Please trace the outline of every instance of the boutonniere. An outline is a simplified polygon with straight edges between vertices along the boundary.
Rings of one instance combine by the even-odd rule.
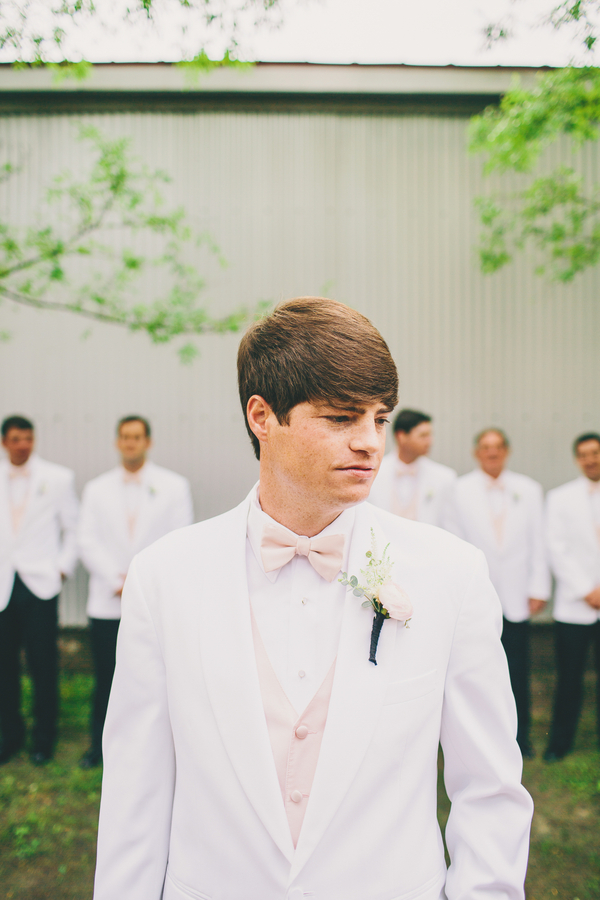
[[[39,496],[41,496],[45,494],[47,490],[47,486],[45,483],[41,483],[39,487],[37,492]]]
[[[354,596],[366,598],[361,605],[365,608],[372,607],[375,613],[371,634],[369,661],[377,666],[376,653],[381,629],[385,619],[392,618],[405,623],[406,628],[413,614],[411,601],[401,587],[392,581],[390,573],[394,563],[390,560],[387,552],[389,544],[385,548],[379,559],[374,531],[371,528],[371,549],[365,553],[368,561],[365,569],[359,571],[366,584],[361,584],[356,576],[349,576],[344,572],[338,581],[352,589]]]
[[[148,488],[149,495],[153,497],[156,496],[157,492],[154,486],[150,485]]]
[[[430,502],[433,498],[434,495],[432,490],[429,490],[425,496],[425,500],[428,502]]]
[[[513,495],[513,499],[515,503],[517,503],[519,502],[521,498],[519,494],[518,493],[514,493]]]

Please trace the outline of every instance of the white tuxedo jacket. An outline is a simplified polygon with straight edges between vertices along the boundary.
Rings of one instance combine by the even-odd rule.
[[[418,461],[417,496],[417,521],[435,525],[442,525],[442,517],[445,504],[456,481],[457,473],[449,467],[436,462],[425,456],[421,456]],[[393,505],[395,466],[398,454],[395,450],[385,456],[370,493],[368,501],[388,511],[392,511]]]
[[[16,571],[32,593],[40,599],[49,599],[57,595],[61,588],[61,573],[72,574],[77,560],[76,533],[78,502],[74,485],[74,473],[65,467],[46,461],[33,454],[27,464],[32,473],[26,510],[18,534],[13,534],[9,496],[9,464],[7,460],[0,461],[0,611],[6,608],[9,601]]]
[[[581,477],[548,492],[546,526],[550,564],[556,579],[553,615],[556,620],[576,624],[593,624],[600,616],[600,612],[589,606],[582,598],[600,584],[600,551],[591,508],[587,479]]]
[[[551,581],[546,557],[543,514],[543,493],[541,485],[527,476],[505,470],[502,476],[508,492],[503,542],[500,547],[496,539],[490,514],[490,503],[484,474],[478,469],[458,479],[446,511],[444,522],[446,528],[483,551],[488,562],[491,580],[500,598],[504,615],[509,621],[518,622],[529,619],[528,598],[548,599],[551,592]]]
[[[147,461],[142,470],[142,497],[133,538],[129,535],[124,495],[123,470],[120,466],[90,481],[83,490],[78,537],[80,556],[90,575],[87,614],[94,618],[121,618],[121,599],[114,594],[120,589],[134,555],[171,531],[193,523],[193,510],[189,482],[182,476]]]
[[[396,580],[410,596],[415,611],[409,629],[390,619],[383,624],[376,667],[368,662],[372,615],[351,592],[347,595],[327,724],[299,842],[294,850],[270,744],[255,661],[246,573],[247,503],[223,515],[167,536],[134,559],[125,588],[115,674],[104,735],[104,773],[94,900],[453,900],[519,900],[523,895],[532,801],[520,783],[521,759],[515,740],[516,714],[500,640],[501,610],[480,552],[439,529],[395,517],[366,503],[357,507],[347,572],[359,576],[374,528],[381,547],[388,543]],[[442,840],[436,818],[437,755],[440,738],[444,749],[446,787],[453,803],[446,834],[452,865],[446,875]]]

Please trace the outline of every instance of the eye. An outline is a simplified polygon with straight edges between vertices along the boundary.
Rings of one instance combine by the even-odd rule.
[[[389,424],[390,420],[386,418],[378,418],[377,420],[376,418],[376,423],[383,426],[387,424]]]
[[[347,423],[351,418],[347,415],[341,415],[339,416],[325,416],[326,419],[333,422],[337,424],[342,424]]]

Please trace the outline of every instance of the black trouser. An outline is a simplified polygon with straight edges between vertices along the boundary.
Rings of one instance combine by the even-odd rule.
[[[530,622],[526,620],[521,622],[513,622],[503,618],[502,642],[507,658],[512,689],[516,703],[518,720],[517,741],[522,750],[528,749],[529,743],[530,713]]]
[[[17,748],[23,743],[25,735],[25,725],[21,712],[21,688],[20,655],[21,647],[25,648],[27,663],[33,684],[33,716],[34,720],[32,751],[51,755],[54,748],[58,710],[58,596],[45,601],[35,596],[16,574],[8,606],[0,614],[0,728],[5,749]]]
[[[555,645],[557,676],[553,710],[553,717],[548,750],[562,756],[572,749],[582,704],[583,692],[583,679],[589,646],[592,642],[594,649],[594,661],[597,677],[600,678],[600,620],[591,625],[583,625],[559,622],[555,622]],[[597,725],[600,736],[600,685],[597,680],[596,693]]]
[[[103,619],[91,618],[90,625],[91,644],[94,665],[95,683],[92,707],[90,728],[91,732],[91,752],[98,754],[102,753],[102,735],[115,666],[115,657],[117,637],[120,619]]]

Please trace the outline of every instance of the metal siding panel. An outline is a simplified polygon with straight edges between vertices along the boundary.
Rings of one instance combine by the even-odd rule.
[[[590,271],[568,286],[548,284],[532,274],[531,259],[522,259],[489,279],[479,275],[474,248],[478,233],[472,199],[483,190],[479,161],[467,157],[464,120],[445,118],[273,113],[148,114],[130,113],[81,116],[110,135],[131,135],[134,151],[151,166],[168,170],[174,179],[166,191],[170,203],[185,205],[197,229],[210,231],[230,264],[225,271],[203,253],[197,257],[209,284],[205,295],[213,311],[325,290],[369,315],[386,336],[400,369],[402,403],[431,411],[437,423],[433,456],[465,473],[471,466],[472,433],[491,422],[506,428],[514,445],[513,467],[551,487],[574,476],[569,444],[576,433],[600,426],[597,336],[599,332],[598,271]],[[0,350],[0,414],[20,411],[36,419],[41,454],[75,468],[79,485],[115,464],[112,429],[119,416],[136,411],[151,418],[155,436],[153,459],[191,478],[198,519],[219,513],[240,500],[258,475],[238,407],[235,379],[236,335],[201,339],[202,356],[192,367],[181,367],[172,347],[154,346],[142,335],[131,335],[109,326],[95,325],[90,339],[80,340],[87,325],[66,315],[13,310],[5,301],[1,326],[14,335]],[[0,119],[1,146],[22,161],[23,171],[3,188],[5,218],[26,225],[51,177],[63,169],[82,171],[85,159],[74,137],[74,118],[17,116]],[[62,622],[82,625],[85,584],[81,573],[62,598]],[[580,155],[589,179],[598,179],[598,147],[590,144]],[[570,150],[564,144],[550,152],[547,164],[570,161]],[[140,238],[139,249],[152,253],[153,241]],[[502,182],[504,192],[521,183],[515,178]]]

